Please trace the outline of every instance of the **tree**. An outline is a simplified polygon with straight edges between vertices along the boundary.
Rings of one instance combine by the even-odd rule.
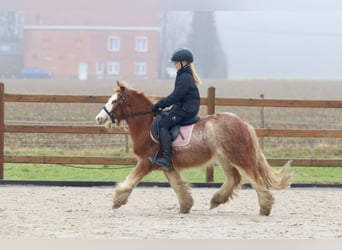
[[[194,13],[192,21],[192,27],[188,35],[187,43],[187,47],[193,51],[194,57],[194,64],[201,78],[227,78],[227,66],[226,57],[220,41],[217,34],[215,22],[214,12],[208,11],[199,11]]]
[[[174,70],[174,67],[168,63],[169,59],[171,58],[172,54],[177,48],[184,47],[186,42],[187,36],[189,32],[192,18],[192,13],[188,11],[170,11],[162,13],[161,19],[161,34],[160,57],[160,65],[159,76],[162,78],[171,77],[167,72],[166,69]]]

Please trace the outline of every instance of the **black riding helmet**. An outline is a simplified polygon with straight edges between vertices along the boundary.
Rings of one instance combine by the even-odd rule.
[[[170,61],[175,62],[179,61],[179,62],[183,61],[187,61],[188,63],[192,63],[193,61],[193,57],[192,53],[189,49],[183,48],[178,48],[173,54]]]

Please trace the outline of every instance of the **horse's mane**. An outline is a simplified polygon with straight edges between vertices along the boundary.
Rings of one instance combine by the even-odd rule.
[[[154,97],[150,97],[146,95],[145,94],[143,91],[138,90],[131,86],[128,82],[124,81],[117,81],[117,88],[113,91],[116,92],[120,92],[122,87],[125,88],[129,89],[129,91],[134,93],[134,95],[139,96],[141,96],[148,101],[151,105],[155,102],[155,98]],[[129,95],[132,95],[132,93],[129,93]]]

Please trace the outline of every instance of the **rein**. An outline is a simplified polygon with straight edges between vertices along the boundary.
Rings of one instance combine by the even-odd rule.
[[[133,118],[136,116],[141,116],[153,113],[151,109],[151,111],[140,112],[128,114],[124,114],[120,116],[116,116],[115,118],[115,112],[124,105],[124,103],[128,95],[128,90],[127,87],[123,96],[121,93],[119,94],[121,98],[121,99],[118,105],[111,111],[109,111],[104,105],[102,109],[105,111],[110,118],[113,124],[114,123],[116,118],[122,120],[129,118]]]

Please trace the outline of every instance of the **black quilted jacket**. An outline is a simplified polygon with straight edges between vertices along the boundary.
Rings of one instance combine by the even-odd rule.
[[[198,88],[192,74],[190,66],[185,67],[177,72],[177,76],[175,80],[175,85],[174,89],[172,93],[155,104],[155,108],[164,108],[169,106],[174,105],[178,108],[182,109],[186,113],[192,113],[190,114],[198,113],[200,105],[200,97]]]

